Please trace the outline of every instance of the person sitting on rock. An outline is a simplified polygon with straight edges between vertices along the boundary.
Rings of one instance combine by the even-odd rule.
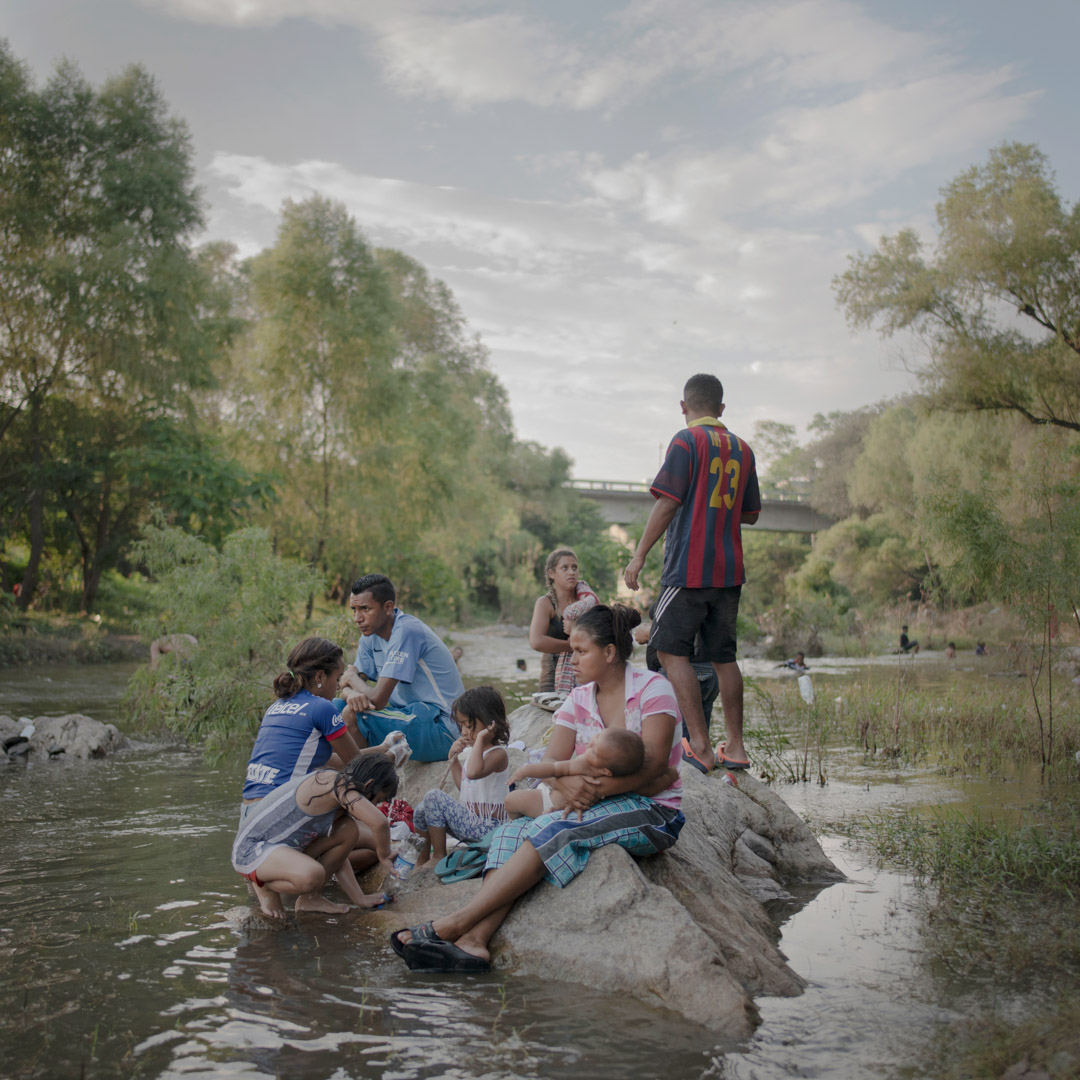
[[[520,767],[510,779],[516,785],[527,778],[556,779],[569,776],[616,777],[631,775],[640,771],[644,763],[644,744],[639,734],[619,728],[605,729],[593,737],[584,753],[567,760],[552,761],[547,759]],[[518,788],[507,797],[507,811],[514,817],[538,817],[543,814],[565,809],[566,803],[562,795],[545,783],[536,788]],[[677,779],[673,769],[656,780],[653,785],[658,793]]]
[[[413,830],[425,840],[417,862],[418,869],[429,863],[436,864],[447,855],[447,834],[464,842],[478,841],[507,819],[506,799],[508,792],[509,760],[506,747],[509,740],[509,728],[504,701],[498,691],[488,685],[467,690],[454,702],[453,716],[462,734],[449,750],[450,772],[460,792],[460,801],[440,789],[429,790],[414,811]],[[464,750],[464,762],[458,759]]]
[[[550,781],[565,799],[567,810],[579,812],[579,816],[545,815],[535,819],[522,818],[500,826],[491,836],[484,884],[465,907],[429,923],[393,932],[390,945],[413,971],[484,971],[490,968],[489,940],[504,920],[515,900],[544,879],[561,889],[583,871],[593,849],[616,843],[635,856],[655,855],[674,845],[685,822],[681,809],[682,782],[678,772],[682,757],[680,714],[672,686],[663,676],[627,667],[633,646],[631,631],[640,621],[639,613],[622,605],[598,605],[579,618],[570,638],[579,685],[555,715],[545,760],[564,761],[585,753],[595,735],[610,727],[638,733],[644,743],[644,763],[638,772],[619,777],[565,776]],[[679,778],[654,796],[643,795],[669,768]]]
[[[375,806],[396,796],[399,781],[393,764],[383,753],[357,757],[342,771],[323,769],[293,779],[275,789],[242,821],[232,849],[232,864],[239,874],[252,883],[264,915],[279,921],[285,916],[280,894],[297,895],[296,911],[343,914],[349,906],[330,902],[321,895],[322,888],[334,875],[351,903],[364,908],[379,907],[388,900],[385,894],[365,894],[357,882],[348,857],[358,841],[358,826],[373,835],[378,861],[390,872],[389,820]]]
[[[404,733],[416,762],[446,761],[451,746],[460,734],[450,712],[452,703],[465,691],[456,663],[444,642],[422,621],[396,607],[396,591],[391,581],[383,574],[368,574],[353,582],[349,604],[361,635],[354,663],[346,669],[338,691],[357,714],[351,730],[360,747],[382,742],[393,730]]]
[[[903,625],[901,629],[899,651],[902,655],[910,652],[914,654],[918,653],[919,649],[919,642],[910,640],[907,633],[908,629],[908,625]]]

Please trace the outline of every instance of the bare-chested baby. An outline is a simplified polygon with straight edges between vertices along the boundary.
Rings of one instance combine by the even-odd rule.
[[[634,774],[642,769],[645,755],[644,744],[639,734],[619,728],[608,728],[595,735],[584,752],[568,760],[553,761],[545,760],[520,767],[509,780],[514,785],[527,778],[556,779],[567,776],[619,777]],[[506,809],[510,817],[538,817],[543,814],[565,810],[566,802],[560,791],[543,782],[538,788],[520,787],[510,792],[506,799]],[[648,791],[639,792],[646,795],[666,790],[677,778],[676,770],[669,769],[651,784]]]

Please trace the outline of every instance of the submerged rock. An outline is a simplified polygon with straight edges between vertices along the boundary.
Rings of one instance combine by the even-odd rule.
[[[661,855],[637,861],[615,845],[594,852],[584,873],[563,890],[543,882],[518,901],[491,943],[494,967],[622,993],[671,1009],[694,1021],[739,1039],[749,1034],[757,1019],[753,995],[793,995],[802,991],[804,981],[790,969],[778,947],[779,934],[763,905],[770,900],[789,900],[788,884],[827,884],[843,879],[805,824],[769,787],[741,773],[735,785],[686,769],[683,810],[688,820],[675,847]],[[398,887],[393,907],[371,914],[387,931],[435,918],[462,906],[480,886],[479,879],[442,886],[430,870],[415,873]],[[401,771],[401,795],[414,805],[446,772],[446,763],[408,764]],[[551,724],[551,713],[526,705],[511,715],[511,739],[523,739],[528,747],[540,745]]]
[[[272,919],[264,915],[256,903],[254,906],[237,906],[229,909],[222,913],[222,918],[229,924],[231,928],[239,933],[250,934],[254,932],[269,931],[278,931],[288,928],[290,924],[291,914],[289,919],[281,920]]]
[[[63,755],[68,758],[98,758],[128,746],[127,741],[114,725],[101,722],[80,714],[69,714],[58,717],[36,717],[33,722],[33,731],[28,740],[28,752],[38,758],[57,758]],[[7,716],[0,716],[0,742],[17,735],[25,728],[25,720],[16,721]]]

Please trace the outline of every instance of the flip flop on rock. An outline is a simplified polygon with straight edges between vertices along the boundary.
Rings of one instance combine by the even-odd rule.
[[[688,738],[682,737],[682,760],[704,774],[712,772],[716,767],[716,765],[708,765],[696,754],[692,748]]]
[[[412,939],[403,945],[403,956],[406,964],[411,971],[422,973],[445,972],[478,973],[490,971],[490,963],[465,951],[456,945],[441,938],[434,930],[432,921],[410,929]],[[398,931],[391,939],[393,946],[395,937],[404,931]]]
[[[746,770],[750,768],[750,764],[749,760],[735,759],[727,755],[725,751],[725,744],[722,742],[716,746],[715,751],[718,763],[728,770]]]
[[[565,696],[552,692],[542,692],[533,694],[531,700],[532,704],[548,712],[553,712],[561,706],[565,700]]]

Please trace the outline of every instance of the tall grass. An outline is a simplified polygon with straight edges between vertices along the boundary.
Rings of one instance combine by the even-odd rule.
[[[1078,776],[1077,752],[1080,748],[1080,696],[1070,684],[1055,693],[1055,736],[1052,746],[1048,746],[1026,683],[1018,679],[992,679],[984,685],[958,684],[947,691],[917,687],[909,673],[902,667],[894,679],[871,681],[871,677],[846,685],[837,702],[820,692],[814,706],[806,706],[787,682],[767,689],[761,683],[752,686],[749,701],[756,725],[750,733],[755,763],[773,776],[793,780],[814,776],[793,760],[798,748],[808,745],[823,774],[828,763],[828,748],[838,744],[859,746],[867,763],[926,765],[951,773],[992,776],[1010,775],[1019,768],[1040,766],[1047,780],[1062,780]]]
[[[873,815],[855,827],[856,834],[866,838],[881,858],[901,863],[921,880],[934,884],[942,894],[956,890],[1004,890],[1072,901],[1080,894],[1080,823],[1074,809],[1059,810],[1056,817],[1050,817],[1045,805],[1024,812],[1020,821],[1001,821],[976,815],[966,815],[947,808],[935,808],[928,817],[915,811]]]

